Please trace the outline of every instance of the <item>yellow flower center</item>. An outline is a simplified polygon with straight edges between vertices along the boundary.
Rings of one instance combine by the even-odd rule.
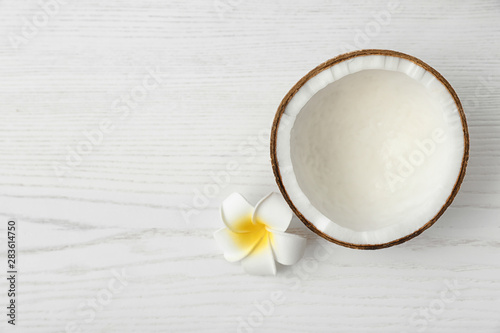
[[[242,219],[235,224],[235,227],[240,230],[246,230],[246,232],[240,233],[231,233],[233,240],[237,246],[243,249],[248,249],[254,247],[252,253],[257,253],[264,249],[268,246],[269,242],[268,238],[270,233],[266,229],[264,224],[259,222],[255,223],[252,222],[252,216],[250,215]]]

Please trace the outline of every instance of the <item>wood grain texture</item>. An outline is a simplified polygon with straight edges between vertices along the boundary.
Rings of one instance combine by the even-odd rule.
[[[498,1],[434,1],[402,2],[390,15],[390,22],[377,23],[377,18],[391,6],[389,1],[143,1],[67,1],[17,49],[10,41],[29,29],[26,22],[44,13],[38,1],[4,1],[0,1],[0,267],[0,299],[4,308],[6,284],[4,277],[6,220],[16,218],[19,224],[19,332],[237,332],[241,321],[259,323],[240,332],[500,332],[500,79],[500,5]],[[313,67],[350,47],[395,49],[418,57],[439,71],[454,87],[462,101],[469,125],[471,145],[467,176],[454,203],[434,226],[413,240],[393,248],[370,252],[353,250],[326,243],[318,244],[318,237],[294,220],[292,231],[308,237],[306,259],[293,268],[281,267],[275,278],[247,276],[239,266],[225,262],[211,235],[222,223],[217,215],[220,202],[232,191],[242,192],[254,203],[269,191],[277,191],[270,164],[268,136],[276,108],[290,87]],[[86,138],[85,133],[95,133],[105,118],[115,126],[62,177],[57,171]],[[117,106],[138,90],[151,71],[159,74],[161,83],[137,101],[126,116]],[[126,271],[125,287],[94,313],[84,304],[104,295],[116,272]],[[285,299],[259,321],[256,305],[266,303],[277,290]],[[439,301],[451,280],[458,283],[455,299],[439,309]],[[310,260],[319,249],[332,252],[320,261]],[[2,309],[0,332],[16,331],[6,324]],[[237,174],[226,176],[228,162],[237,166]],[[359,33],[371,28],[368,39],[360,40]],[[422,311],[432,314],[425,320]],[[66,330],[72,322],[76,329]]]

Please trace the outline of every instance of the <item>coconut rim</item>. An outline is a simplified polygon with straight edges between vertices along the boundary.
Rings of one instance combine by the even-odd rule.
[[[328,241],[350,248],[359,249],[380,249],[389,247],[403,243],[419,235],[434,224],[451,204],[458,192],[465,176],[469,155],[469,136],[465,113],[459,98],[452,86],[439,72],[426,63],[415,57],[397,51],[381,49],[365,49],[342,54],[334,58],[327,60],[313,69],[299,80],[289,91],[282,100],[275,115],[271,130],[270,145],[271,164],[277,185],[284,198],[296,216],[311,230]],[[445,203],[434,217],[421,227],[412,233],[395,240],[389,242],[378,244],[357,244],[341,241],[330,236],[317,229],[316,226],[304,217],[291,200],[283,183],[277,156],[277,136],[281,118],[288,104],[303,85],[318,74],[327,69],[344,61],[357,57],[370,55],[389,56],[396,57],[408,60],[414,63],[433,75],[448,91],[452,97],[456,105],[461,120],[464,139],[464,148],[461,166],[457,179],[453,188]]]

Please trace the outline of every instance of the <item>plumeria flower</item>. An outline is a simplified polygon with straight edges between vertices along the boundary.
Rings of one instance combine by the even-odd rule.
[[[265,197],[253,208],[240,193],[232,193],[221,205],[221,217],[226,227],[218,230],[213,234],[224,254],[225,259],[231,262],[241,261],[244,270],[249,274],[262,275],[276,275],[276,261],[284,265],[292,265],[299,261],[305,251],[306,239],[297,235],[285,233],[292,219],[292,212],[279,194],[272,193]]]

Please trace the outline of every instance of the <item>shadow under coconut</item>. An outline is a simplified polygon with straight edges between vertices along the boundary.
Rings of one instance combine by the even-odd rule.
[[[491,72],[485,73],[473,73],[465,70],[455,78],[451,77],[457,92],[460,97],[467,120],[468,125],[470,145],[469,150],[469,159],[466,174],[460,190],[451,207],[459,208],[466,207],[491,208],[500,208],[500,118],[499,114],[500,102],[498,95],[500,88],[500,81],[496,79],[498,73]],[[464,80],[463,77],[475,77],[476,81]]]
[[[471,207],[494,208],[500,208],[500,153],[497,147],[500,147],[500,119],[496,121],[475,120],[473,116],[469,116],[470,155],[466,175],[460,190],[451,207]]]

